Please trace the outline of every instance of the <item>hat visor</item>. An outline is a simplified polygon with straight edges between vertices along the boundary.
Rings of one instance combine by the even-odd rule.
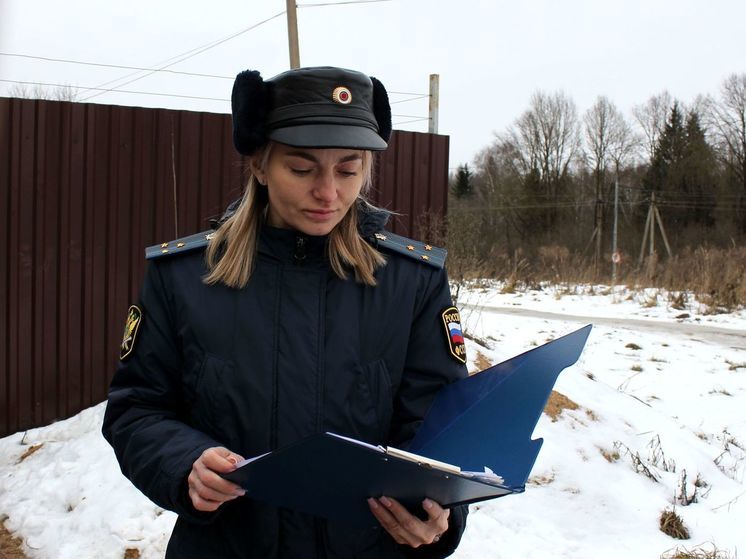
[[[306,124],[275,129],[270,131],[268,135],[269,139],[295,147],[320,148],[344,148],[370,150],[378,151],[386,149],[388,145],[375,131],[362,126],[335,124]]]

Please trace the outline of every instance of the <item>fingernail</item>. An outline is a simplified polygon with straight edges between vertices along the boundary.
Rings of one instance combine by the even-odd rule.
[[[234,493],[234,495],[237,497],[243,496],[247,493],[246,492],[245,490],[239,490]]]
[[[231,464],[236,465],[237,463],[236,457],[230,456],[226,458]]]
[[[379,506],[375,499],[371,498],[368,499],[369,506],[373,509],[378,509]]]
[[[387,497],[383,496],[380,498],[380,502],[387,507],[391,507],[392,505],[392,503]]]
[[[423,504],[424,508],[429,510],[430,509],[433,507],[433,503],[431,500],[427,499],[426,498],[423,502]]]

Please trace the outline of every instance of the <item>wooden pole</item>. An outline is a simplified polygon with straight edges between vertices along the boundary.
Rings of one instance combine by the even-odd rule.
[[[299,47],[298,34],[296,5],[295,0],[286,0],[287,25],[288,29],[288,40],[290,64],[290,69],[296,69],[300,67]]]
[[[431,74],[429,81],[430,86],[429,93],[429,121],[428,132],[432,134],[438,134],[439,98],[439,74]]]
[[[653,214],[651,205],[646,218],[646,222],[644,228],[644,233],[642,242],[638,261],[638,265],[642,265],[644,258],[644,251],[652,221]]]
[[[617,264],[615,260],[618,253],[617,238],[618,216],[618,192],[619,188],[618,181],[618,170],[615,179],[614,202],[614,214],[612,240],[612,283],[615,284],[617,275]]]
[[[672,253],[662,221],[659,210],[655,207],[654,209],[657,222],[669,257],[670,259],[672,257]]]
[[[651,203],[649,211],[651,217],[650,224],[650,238],[649,257],[652,258],[655,251],[654,232],[655,220],[654,222],[655,206],[655,193],[653,192],[651,196]]]
[[[595,224],[596,240],[594,262],[594,271],[597,278],[600,274],[602,262],[602,242],[603,220],[603,202],[599,195],[596,200],[595,211]]]

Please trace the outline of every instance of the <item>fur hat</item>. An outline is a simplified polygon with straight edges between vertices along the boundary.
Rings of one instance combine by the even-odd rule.
[[[287,71],[266,81],[262,79],[258,71],[244,71],[237,75],[232,92],[233,139],[237,152],[249,156],[268,141],[272,140],[298,147],[321,148],[347,148],[373,150],[385,150],[391,133],[391,112],[387,92],[380,81],[359,72],[333,67],[312,67]]]

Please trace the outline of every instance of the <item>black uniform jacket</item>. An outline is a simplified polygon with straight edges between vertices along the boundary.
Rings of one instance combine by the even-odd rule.
[[[190,504],[186,479],[196,458],[208,447],[223,446],[246,457],[256,456],[316,433],[330,431],[373,443],[406,447],[439,388],[467,373],[464,365],[451,355],[441,314],[452,304],[445,271],[400,254],[386,253],[387,264],[377,271],[377,287],[338,278],[330,269],[322,237],[308,237],[294,231],[265,227],[260,236],[257,266],[246,289],[204,285],[204,250],[195,250],[150,261],[138,303],[144,314],[131,354],[120,363],[112,382],[102,431],[114,449],[123,473],[152,501],[179,514],[167,551],[168,558],[305,558],[444,557],[453,553],[465,526],[466,506],[452,509],[448,529],[439,542],[415,549],[397,545],[382,528],[358,530],[242,497],[224,504],[214,513],[197,512]],[[369,239],[380,226],[381,216],[362,215],[361,232]]]

